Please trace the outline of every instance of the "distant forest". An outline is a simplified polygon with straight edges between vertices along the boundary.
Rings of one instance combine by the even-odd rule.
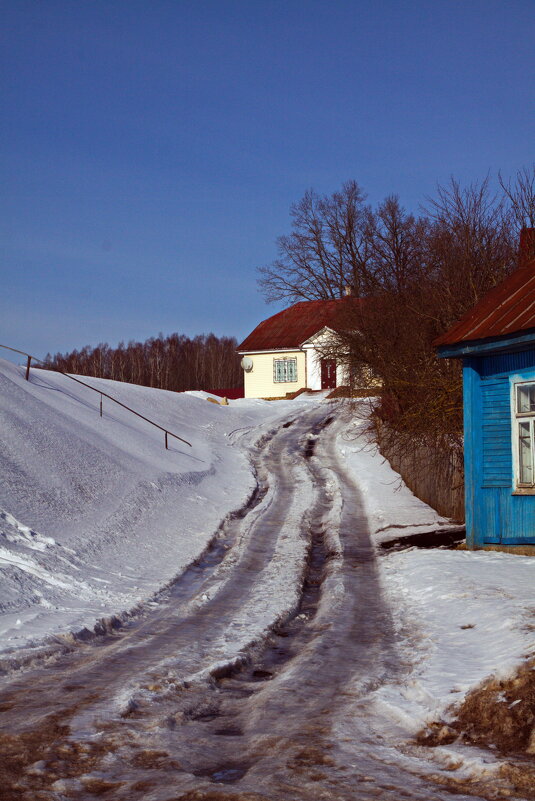
[[[175,391],[198,390],[236,389],[243,387],[243,374],[236,351],[237,341],[234,337],[217,337],[213,334],[199,335],[192,338],[174,333],[164,338],[163,333],[142,343],[130,341],[127,345],[121,342],[115,349],[104,342],[93,348],[89,346],[65,354],[47,355],[45,359],[45,368],[54,370],[121,381],[146,386]]]

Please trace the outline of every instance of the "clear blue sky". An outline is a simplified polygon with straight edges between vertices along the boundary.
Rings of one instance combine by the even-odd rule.
[[[106,341],[111,344],[176,331],[190,335],[212,331],[242,338],[261,320],[281,307],[266,306],[257,288],[255,268],[276,258],[275,238],[290,230],[289,207],[309,188],[329,194],[353,177],[363,186],[373,204],[394,191],[411,211],[452,174],[465,183],[501,171],[506,177],[534,161],[535,3],[531,0],[59,0],[4,0],[1,4],[1,87],[0,342],[40,355]]]

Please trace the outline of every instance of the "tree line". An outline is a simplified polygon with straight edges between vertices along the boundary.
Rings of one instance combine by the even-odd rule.
[[[516,267],[520,229],[535,227],[535,167],[521,169],[510,182],[499,176],[496,191],[491,191],[489,178],[464,186],[454,178],[427,200],[418,215],[407,212],[394,193],[374,208],[367,203],[363,189],[352,179],[331,195],[320,195],[310,189],[291,209],[291,232],[277,240],[278,258],[270,265],[260,268],[259,285],[267,300],[290,301],[340,298],[349,292],[363,301],[352,305],[338,338],[324,354],[350,363],[354,384],[374,389],[381,383],[380,401],[375,410],[376,418],[387,423],[401,449],[426,441],[442,447],[462,449],[462,385],[459,361],[438,359],[432,343],[495,285]]]
[[[243,387],[243,374],[236,351],[237,341],[232,337],[217,337],[212,333],[191,338],[175,333],[165,337],[160,333],[158,337],[149,338],[144,342],[129,342],[126,346],[122,341],[115,349],[105,342],[93,347],[87,346],[69,353],[46,354],[45,365],[48,369],[127,382],[140,385],[175,391],[198,390],[236,389]]]

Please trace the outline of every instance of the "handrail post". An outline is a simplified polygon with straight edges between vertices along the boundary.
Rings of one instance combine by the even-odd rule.
[[[59,374],[63,375],[79,384],[88,388],[100,394],[100,416],[103,417],[103,397],[106,397],[118,405],[157,428],[164,431],[165,435],[165,446],[168,450],[168,434],[191,447],[193,447],[191,443],[178,435],[165,429],[157,423],[136,411],[112,396],[105,392],[101,391],[87,383],[72,375],[61,370],[57,370]],[[10,351],[27,356],[27,362],[25,378],[29,380],[30,367],[32,359],[38,363],[47,366],[47,362],[44,361],[25,352],[0,344],[0,348],[4,348]]]

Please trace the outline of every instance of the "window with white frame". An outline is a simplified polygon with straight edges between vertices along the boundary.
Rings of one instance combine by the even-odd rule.
[[[535,488],[535,382],[530,383],[519,383],[514,386],[515,427],[516,425],[515,442],[517,471],[516,484],[518,488]]]
[[[273,379],[275,383],[297,382],[297,358],[287,358],[279,359],[275,358],[273,362]]]

